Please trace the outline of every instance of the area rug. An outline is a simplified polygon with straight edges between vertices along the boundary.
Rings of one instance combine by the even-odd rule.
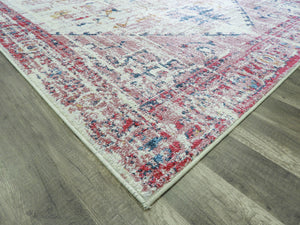
[[[176,182],[289,76],[299,64],[300,56],[300,1],[292,0],[214,0],[210,1],[194,0],[177,1],[173,0],[1,0],[0,4],[0,36],[1,50],[12,63],[75,133],[131,193],[147,208]]]

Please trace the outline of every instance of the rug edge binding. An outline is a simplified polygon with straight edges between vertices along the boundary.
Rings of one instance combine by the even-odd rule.
[[[174,185],[198,163],[203,158],[217,145],[228,135],[232,132],[235,127],[237,126],[247,117],[263,102],[281,85],[286,81],[291,74],[295,72],[300,65],[300,62],[297,62],[281,80],[262,98],[253,106],[236,121],[210,145],[202,151],[203,152],[199,155],[170,181],[170,182],[166,184],[157,192],[153,196],[146,200],[118,173],[115,170],[96,150],[93,145],[86,140],[80,132],[75,129],[75,128],[61,112],[57,108],[39,88],[32,82],[27,77],[20,67],[14,62],[14,58],[7,52],[7,50],[0,46],[0,51],[15,68],[34,89],[46,102],[51,108],[83,143],[92,151],[105,166],[117,179],[121,183],[141,204],[145,210],[150,209],[152,204],[157,200]]]

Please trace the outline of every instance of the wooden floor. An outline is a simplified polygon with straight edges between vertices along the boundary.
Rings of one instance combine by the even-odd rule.
[[[284,84],[199,163],[181,180],[153,205],[152,210],[144,211],[140,205],[100,162],[79,140],[4,57],[0,55],[0,225],[47,224],[53,225],[116,224],[160,224],[164,225],[191,224],[232,224],[236,225],[249,224],[291,224],[295,225],[300,223],[300,70],[296,71]]]

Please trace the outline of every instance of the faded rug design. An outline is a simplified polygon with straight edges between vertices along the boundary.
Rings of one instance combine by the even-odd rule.
[[[177,1],[171,0],[0,0],[0,49],[14,65],[67,124],[136,198],[147,208],[167,190],[207,153],[267,96],[300,64],[300,1],[292,0],[214,0],[210,1],[194,0]]]

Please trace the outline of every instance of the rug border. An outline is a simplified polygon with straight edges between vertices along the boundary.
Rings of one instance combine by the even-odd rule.
[[[257,108],[280,86],[288,79],[290,75],[294,73],[300,66],[300,61],[299,61],[293,66],[292,66],[283,78],[266,94],[257,102],[246,112],[229,127],[218,137],[207,147],[190,163],[181,171],[168,183],[167,183],[149,199],[146,203],[147,204],[146,208],[150,208],[153,203],[159,198],[175,184],[197,164],[203,158],[227,136],[244,120]]]
[[[121,183],[142,205],[145,210],[150,209],[152,204],[157,200],[167,191],[174,185],[186,174],[203,158],[218,144],[228,135],[232,132],[233,129],[237,126],[247,117],[264,101],[282,84],[287,80],[289,76],[297,70],[300,65],[300,62],[298,62],[292,67],[289,70],[285,76],[265,95],[253,106],[246,112],[237,120],[223,133],[217,138],[207,147],[190,163],[181,171],[169,182],[167,183],[158,191],[147,200],[146,200],[124,179],[106,160],[102,155],[98,153],[92,144],[81,134],[58,109],[43,92],[31,81],[18,65],[13,61],[15,60],[7,50],[0,44],[0,51],[6,58],[25,79],[33,88],[46,102],[51,108],[83,143],[86,145],[89,150],[93,152],[104,165],[117,179]]]

